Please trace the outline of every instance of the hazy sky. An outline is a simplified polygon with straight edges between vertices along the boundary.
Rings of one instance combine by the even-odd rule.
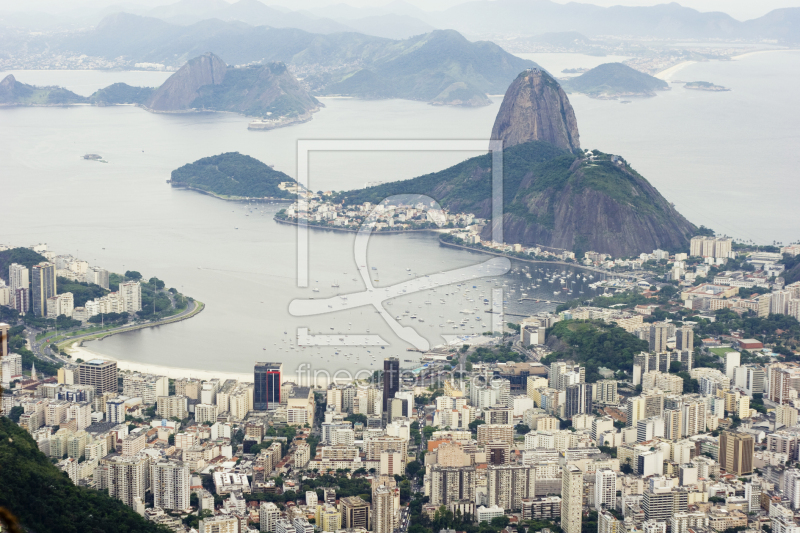
[[[174,3],[178,0],[24,0],[0,0],[0,11],[36,11],[61,12],[78,8],[105,8],[113,6],[134,6],[149,7]],[[738,19],[743,20],[758,17],[774,9],[784,7],[800,7],[800,0],[680,0],[679,4],[702,11],[723,11]],[[345,3],[359,7],[377,7],[387,4],[391,0],[263,0],[267,5],[282,5],[292,9],[305,9],[312,10],[316,7],[341,3]],[[583,0],[579,3],[588,3],[605,6],[619,5],[642,6],[668,3],[664,0]],[[426,10],[441,10],[464,2],[464,0],[404,0]],[[561,3],[567,3],[572,0],[552,0]]]

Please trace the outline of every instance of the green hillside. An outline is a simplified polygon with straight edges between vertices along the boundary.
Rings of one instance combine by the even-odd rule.
[[[23,528],[33,532],[84,533],[88,532],[117,533],[168,533],[167,529],[147,521],[121,502],[111,498],[102,492],[77,486],[41,452],[29,434],[6,417],[0,417],[0,505],[14,515]]]
[[[28,268],[47,260],[44,256],[27,248],[14,248],[0,252],[0,277],[7,282],[9,281],[9,266],[13,263],[18,263]]]
[[[144,104],[150,97],[155,89],[148,87],[137,87],[128,85],[124,83],[116,83],[99,90],[92,94],[89,98],[91,102],[97,105],[134,104]]]
[[[255,158],[235,152],[231,152],[203,158],[174,170],[171,175],[171,183],[173,187],[189,187],[224,197],[233,198],[241,197],[260,198],[295,198],[295,194],[279,189],[279,184],[283,182],[295,182],[295,180],[282,172],[275,170]]]
[[[578,92],[593,96],[623,94],[628,95],[655,96],[655,91],[668,89],[669,85],[664,81],[636,70],[621,63],[607,63],[594,68],[577,77],[561,82],[562,87],[569,92]]]
[[[57,105],[66,105],[78,103],[86,103],[88,99],[61,87],[41,87],[25,84],[17,81],[13,75],[9,74],[0,83],[0,105],[19,105],[34,106]]]

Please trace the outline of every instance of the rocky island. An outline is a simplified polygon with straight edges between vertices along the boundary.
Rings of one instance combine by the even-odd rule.
[[[693,90],[699,90],[706,91],[719,92],[730,91],[730,89],[722,86],[716,85],[712,83],[703,81],[696,81],[692,82],[688,82],[685,84],[685,88]]]
[[[222,199],[237,201],[278,201],[296,198],[299,186],[293,178],[250,156],[234,152],[227,152],[219,155],[203,158],[172,171],[171,178],[168,182],[172,187],[190,189]]]
[[[621,97],[651,97],[656,95],[656,91],[669,90],[669,85],[662,80],[641,72],[621,63],[606,63],[587,71],[581,75],[561,82],[566,91],[585,94],[593,98],[606,99],[617,99]]]

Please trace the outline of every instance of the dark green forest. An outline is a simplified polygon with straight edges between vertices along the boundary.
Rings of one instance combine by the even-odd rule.
[[[273,198],[294,198],[295,194],[282,190],[278,187],[281,182],[295,182],[295,180],[282,172],[275,170],[257,159],[237,152],[227,152],[219,155],[203,158],[174,170],[171,175],[172,187],[189,187],[224,196],[236,197]]]
[[[104,492],[77,486],[41,452],[29,434],[6,417],[0,417],[0,506],[8,509],[26,530],[41,532],[76,533],[93,532],[116,533],[168,533],[167,529],[149,522],[118,500],[111,498]]]

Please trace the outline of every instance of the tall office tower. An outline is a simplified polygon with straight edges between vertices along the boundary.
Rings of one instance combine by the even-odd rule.
[[[734,369],[740,365],[741,356],[739,352],[732,351],[730,352],[726,352],[725,357],[725,370],[726,376],[730,379],[734,379]]]
[[[80,363],[78,367],[78,384],[83,385],[90,385],[95,387],[96,396],[105,393],[117,393],[119,388],[117,363],[113,361],[106,361],[98,359],[94,359],[87,362]]]
[[[281,400],[281,383],[282,363],[264,362],[257,362],[254,367],[254,377],[253,410],[263,411],[275,409],[280,406]]]
[[[116,456],[107,461],[107,483],[109,496],[120,500],[133,509],[139,500],[144,503],[147,486],[149,462],[146,457],[138,455],[136,456]]]
[[[574,415],[591,413],[592,395],[591,389],[592,385],[584,383],[577,383],[579,384],[567,385],[566,390],[565,419],[572,419]]]
[[[9,335],[10,325],[5,323],[0,323],[0,358],[4,357],[9,355],[8,344],[8,339]]]
[[[664,418],[664,437],[669,440],[676,441],[682,437],[682,413],[680,409],[675,409],[671,410],[665,410],[663,418]]]
[[[650,325],[650,329],[649,350],[652,352],[665,352],[667,349],[667,339],[669,336],[669,324],[665,323],[658,323]]]
[[[142,310],[141,285],[139,281],[130,281],[130,282],[119,283],[119,293],[124,305],[124,311],[128,313],[133,313]]]
[[[675,349],[679,351],[685,351],[683,350],[693,351],[693,343],[694,333],[692,327],[680,327],[676,329],[676,345]]]
[[[373,533],[392,533],[394,529],[394,507],[393,494],[390,488],[383,486],[379,486],[373,492],[373,514]]]
[[[340,498],[341,516],[341,527],[347,529],[359,528],[370,529],[369,518],[370,511],[368,503],[358,496]]]
[[[190,476],[188,466],[181,462],[159,462],[152,466],[151,490],[154,496],[154,506],[162,509],[181,510],[190,508]]]
[[[569,464],[563,468],[562,479],[561,527],[564,533],[581,533],[582,506],[583,484],[583,473],[577,466]]]
[[[609,511],[603,510],[598,513],[598,533],[622,533],[624,529],[621,522],[614,517]]]
[[[45,316],[47,309],[47,299],[56,295],[56,270],[54,264],[47,262],[43,262],[32,267],[31,274],[31,286],[30,297],[32,305],[32,310],[35,316]]]
[[[719,452],[719,461],[720,467],[725,469],[729,473],[733,473],[737,475],[742,475],[751,474],[753,470],[754,440],[752,435],[742,433],[723,431],[720,437]]]
[[[430,503],[438,507],[442,505],[448,505],[453,502],[461,500],[475,500],[476,476],[476,468],[472,466],[453,467],[437,465],[431,466],[430,483]]]
[[[508,511],[521,508],[522,500],[535,497],[536,467],[531,465],[488,465],[487,473],[488,506],[497,506]]]
[[[260,531],[274,533],[276,532],[276,523],[280,516],[280,511],[276,504],[272,502],[262,502],[259,509],[259,525]]]
[[[11,303],[11,307],[24,314],[30,310],[26,305],[24,308],[16,304],[29,304],[29,291],[30,287],[29,280],[30,273],[28,268],[22,265],[13,262],[9,267],[9,283]],[[18,290],[21,290],[21,297],[18,297]],[[25,300],[20,302],[17,300]]]
[[[389,411],[389,401],[394,398],[399,389],[400,372],[399,365],[399,359],[396,357],[389,357],[384,360],[383,383],[383,412],[386,413]]]
[[[597,469],[595,476],[595,485],[594,494],[595,508],[600,512],[606,509],[615,509],[616,501],[616,475],[614,471],[608,468]]]
[[[791,508],[795,510],[800,509],[800,470],[793,468],[791,469],[787,469],[784,474],[784,480],[785,488],[784,492],[789,501]]]
[[[699,398],[684,401],[681,412],[682,424],[682,436],[687,437],[706,432],[707,418],[707,407],[705,402]]]

